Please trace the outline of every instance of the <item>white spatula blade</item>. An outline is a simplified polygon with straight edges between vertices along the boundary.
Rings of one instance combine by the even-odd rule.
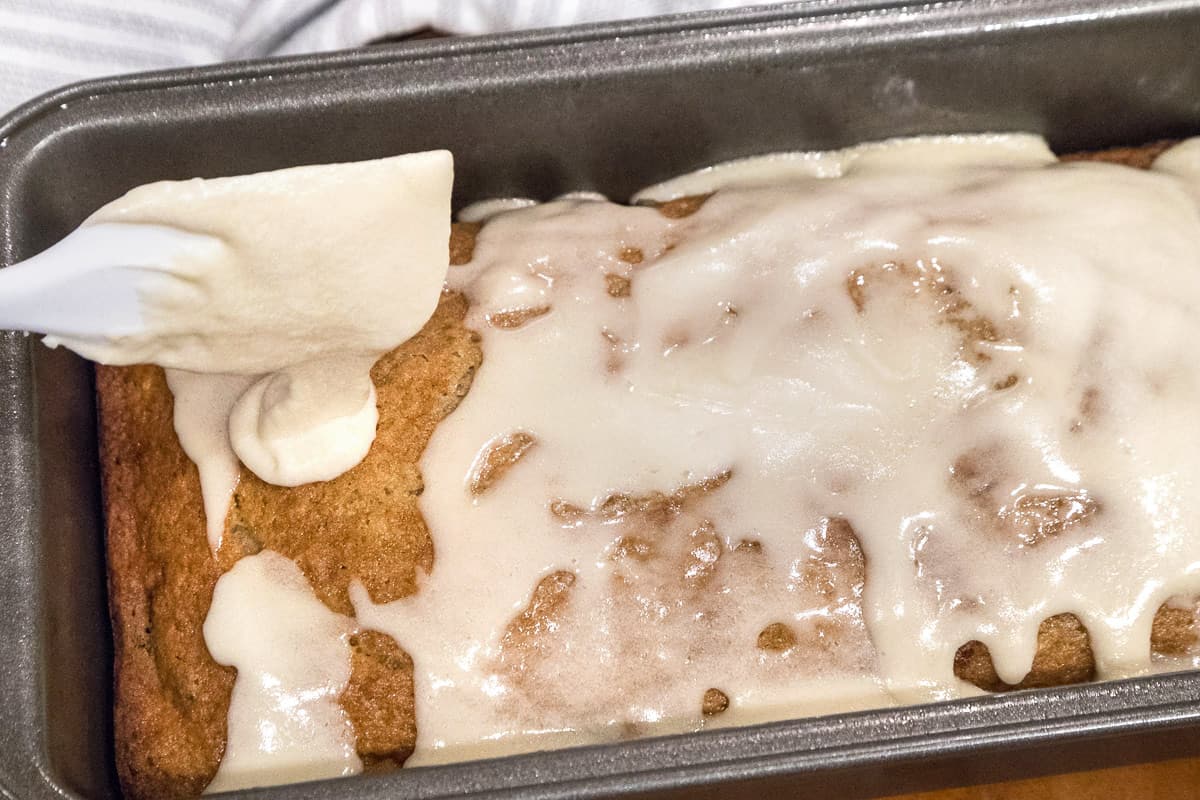
[[[29,259],[0,271],[0,329],[21,330],[50,335],[96,340],[113,339],[143,331],[142,297],[153,288],[156,281],[172,280],[173,268],[184,257],[198,255],[220,243],[215,238],[163,226],[115,223],[83,225],[51,248]]]

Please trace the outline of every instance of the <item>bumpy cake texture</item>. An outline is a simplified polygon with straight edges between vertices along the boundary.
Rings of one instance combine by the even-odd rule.
[[[297,563],[319,599],[335,612],[353,614],[349,584],[357,578],[375,603],[386,603],[415,593],[419,572],[429,572],[436,554],[417,502],[424,488],[418,462],[436,426],[466,395],[483,356],[477,334],[463,325],[468,303],[460,294],[446,292],[431,320],[416,337],[379,360],[372,373],[381,412],[377,439],[363,462],[335,480],[288,489],[266,484],[243,468],[217,556],[208,550],[197,470],[180,448],[172,421],[172,397],[159,367],[98,367],[97,380],[108,547],[109,589],[115,648],[116,761],[124,791],[133,798],[197,796],[215,776],[226,743],[226,718],[236,670],[216,664],[206,647],[202,630],[217,579],[243,557],[269,548]],[[352,637],[351,678],[339,701],[354,727],[358,753],[367,770],[399,767],[412,751],[416,737],[412,660],[390,637],[367,630]],[[985,644],[965,642],[954,659],[955,675],[989,692],[1092,680],[1096,672],[1086,629],[1074,614],[1052,615],[1041,624],[1032,670],[1017,684],[1004,683],[997,674]],[[533,642],[552,627],[572,578],[569,571],[546,576],[508,630],[506,643]],[[827,519],[820,533],[831,553],[829,590],[853,598],[865,579],[863,557],[849,522]],[[1197,644],[1191,608],[1164,605],[1155,617],[1151,642],[1154,653],[1169,656],[1187,653]],[[678,497],[624,498],[641,515],[676,513],[701,486],[681,489]],[[1073,156],[1146,168],[1163,145]],[[473,478],[485,487],[530,444],[516,439],[493,451],[498,461],[483,465]],[[451,264],[470,262],[479,224],[457,223],[450,241]],[[782,651],[794,645],[795,632],[783,625],[764,628],[756,645],[764,651]],[[730,700],[716,687],[697,700],[705,716],[723,714]],[[704,198],[685,198],[659,206],[662,214],[677,218],[696,212]],[[643,543],[633,537],[618,544],[623,558],[648,560]],[[608,292],[617,298],[630,287],[614,280]],[[748,541],[739,557],[753,557],[754,543]]]

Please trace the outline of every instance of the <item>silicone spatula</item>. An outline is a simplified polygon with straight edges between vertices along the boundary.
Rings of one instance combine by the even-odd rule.
[[[144,329],[142,297],[165,283],[181,279],[170,267],[184,257],[202,256],[221,246],[217,238],[157,225],[120,223],[98,223],[80,227],[49,249],[0,271],[0,329],[18,330],[93,341],[109,340],[139,333]]]

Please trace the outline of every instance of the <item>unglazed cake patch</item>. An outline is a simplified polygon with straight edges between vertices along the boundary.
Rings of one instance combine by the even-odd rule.
[[[1194,140],[1167,152],[1150,172],[1097,163],[1059,164],[1035,136],[909,139],[829,153],[776,155],[713,168],[650,188],[638,198],[666,205],[621,206],[589,197],[479,205],[468,216],[485,220],[469,264],[451,268],[447,283],[472,303],[467,322],[482,336],[483,362],[463,403],[437,428],[423,457],[422,510],[436,548],[433,567],[410,598],[377,605],[361,585],[351,587],[357,627],[391,635],[414,660],[418,728],[415,764],[977,693],[954,673],[955,652],[968,641],[987,645],[999,680],[1015,685],[1030,670],[1042,621],[1070,611],[1085,625],[1101,679],[1150,671],[1152,620],[1164,601],[1200,592],[1200,432],[1200,371],[1188,346],[1200,332],[1200,150]]]

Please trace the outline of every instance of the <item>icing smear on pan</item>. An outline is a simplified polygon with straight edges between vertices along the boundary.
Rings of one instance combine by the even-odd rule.
[[[949,698],[978,691],[953,675],[955,651],[970,640],[988,645],[1001,680],[1017,684],[1031,667],[1040,622],[1068,611],[1084,622],[1102,679],[1149,671],[1151,620],[1164,601],[1200,592],[1200,370],[1189,346],[1200,336],[1200,139],[1172,148],[1148,172],[1097,163],[1060,164],[1035,136],[908,139],[830,153],[777,155],[702,171],[646,190],[637,199],[675,202],[665,210],[579,199],[491,208],[469,265],[451,268],[447,283],[472,301],[468,324],[481,333],[484,361],[465,400],[437,429],[424,455],[422,509],[436,546],[435,563],[415,596],[382,606],[354,586],[355,626],[390,634],[414,659],[418,724],[416,764],[888,704]]]

